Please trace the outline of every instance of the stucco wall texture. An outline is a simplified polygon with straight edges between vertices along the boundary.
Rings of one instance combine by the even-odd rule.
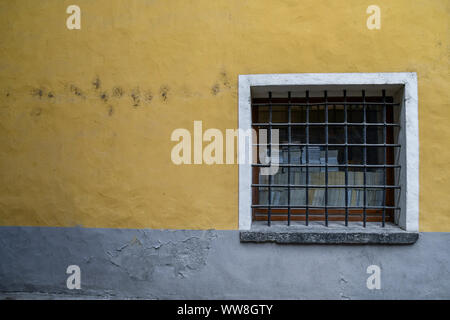
[[[449,0],[394,1],[240,0],[152,1],[122,0],[18,1],[0,0],[0,226],[74,226],[112,228],[238,229],[238,165],[191,165],[177,166],[171,162],[170,154],[175,142],[170,141],[171,132],[177,128],[193,129],[193,120],[203,120],[203,128],[237,128],[237,79],[239,74],[331,72],[417,72],[419,89],[420,163],[420,231],[450,231],[450,178],[448,138],[450,134],[449,74]],[[67,30],[66,7],[76,3],[81,9],[81,30]],[[381,30],[368,30],[366,9],[371,3],[381,7]]]

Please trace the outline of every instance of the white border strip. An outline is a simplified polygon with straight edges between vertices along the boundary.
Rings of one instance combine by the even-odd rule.
[[[405,225],[399,225],[408,231],[419,231],[419,141],[418,110],[417,73],[305,73],[303,74],[273,74],[239,75],[239,128],[245,131],[251,128],[251,87],[260,86],[299,86],[332,85],[400,85],[404,87],[404,104],[406,116],[404,126],[406,130],[406,180],[401,191],[406,193],[406,201],[404,211],[406,218]],[[251,208],[251,187],[252,175],[251,171],[252,155],[250,154],[250,159],[244,163],[239,163],[239,230],[250,230],[252,221]],[[239,144],[239,154],[245,154],[246,146]]]

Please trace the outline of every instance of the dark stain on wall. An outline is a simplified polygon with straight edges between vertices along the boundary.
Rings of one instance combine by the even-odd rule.
[[[220,74],[220,78],[223,85],[228,88],[231,88],[231,85],[227,75],[226,71],[222,71]]]
[[[117,86],[112,89],[112,93],[113,97],[119,98],[122,97],[123,93],[123,89],[121,87]]]
[[[211,89],[211,93],[214,95],[217,95],[220,91],[220,87],[218,83],[217,83],[213,85]]]
[[[82,96],[83,96],[81,89],[76,86],[72,84],[71,86],[70,84],[70,91],[74,94],[81,97]]]
[[[32,96],[42,98],[43,94],[44,94],[44,90],[40,88],[34,88],[36,89],[32,89],[31,94]]]
[[[160,90],[160,94],[163,101],[167,101],[168,97],[169,87],[166,85],[162,85],[164,86],[161,86]]]
[[[33,116],[37,117],[41,115],[42,111],[43,110],[39,107],[36,107],[32,109],[30,113],[31,116]]]
[[[140,103],[140,93],[139,88],[134,88],[136,89],[133,89],[130,95],[132,99],[134,108],[135,107],[138,107]]]
[[[108,100],[108,96],[106,92],[103,92],[100,96],[100,97],[103,102],[107,102]]]
[[[137,86],[129,92],[130,99],[131,98],[133,107],[138,107],[143,103],[150,104],[155,96],[150,88],[142,92],[138,86]],[[226,71],[222,71],[219,75],[217,80],[212,85],[210,93],[215,96],[222,92],[227,88],[231,88],[231,84],[228,78]],[[108,103],[111,97],[116,98],[120,98],[125,95],[125,91],[121,86],[117,85],[110,89],[106,88],[96,94],[103,102]],[[38,97],[40,99],[44,97],[51,99],[55,98],[55,91],[51,89],[48,90],[42,87],[36,87],[31,90],[30,94],[34,97]],[[67,83],[64,83],[64,88],[74,95],[85,99],[86,97],[84,91],[79,87],[74,84]],[[163,102],[168,102],[170,87],[166,84],[162,84],[157,95],[156,96],[159,96]],[[98,90],[102,88],[101,80],[99,76],[95,76],[91,83],[95,90]],[[8,98],[10,96],[10,92],[5,90],[4,93]]]
[[[113,105],[112,107],[111,104],[108,108],[108,115],[111,116],[113,115],[114,111]]]
[[[150,103],[152,101],[153,97],[153,95],[151,91],[149,90],[147,90],[144,96],[145,102]]]
[[[99,89],[101,86],[101,82],[98,76],[97,76],[92,83],[92,85],[93,85],[95,89]]]

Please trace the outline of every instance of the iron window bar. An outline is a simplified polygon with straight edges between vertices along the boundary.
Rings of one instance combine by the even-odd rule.
[[[345,226],[348,226],[349,211],[348,200],[348,166],[344,166],[345,172],[345,204]],[[345,164],[348,165],[348,125],[344,125],[345,146],[345,153],[344,151],[345,157]],[[347,97],[346,90],[343,90],[344,110],[344,121],[346,122],[348,121],[347,106]]]
[[[288,226],[290,225],[291,215],[290,201],[291,202],[290,196],[290,192],[291,188],[290,187],[291,183],[290,178],[291,167],[288,167],[288,218]],[[291,92],[288,92],[288,104],[289,102],[288,109],[288,123],[292,123],[291,116]],[[291,144],[292,136],[291,131],[292,127],[288,125],[288,142],[289,146]],[[292,162],[291,161],[291,151],[289,147],[288,148],[288,163]]]
[[[348,122],[331,122],[327,123],[323,122],[313,122],[306,124],[307,123],[292,122],[294,123],[280,122],[264,122],[260,123],[254,123],[251,125],[256,126],[264,127],[271,126],[281,127],[284,126],[306,126],[304,127],[311,126],[323,126],[327,125],[332,126],[341,126],[345,125],[350,126],[366,126],[364,127],[373,126],[377,126],[381,127],[385,126],[390,127],[400,127],[400,124],[394,123],[376,123],[352,122],[354,123]]]
[[[272,120],[272,107],[271,102],[272,96],[272,92],[269,92],[269,107],[268,105],[269,111],[269,129],[268,136],[267,140],[269,144],[268,149],[268,154],[270,160],[272,149],[271,143],[272,133],[272,124],[271,126]],[[268,226],[272,225],[271,224],[271,189],[272,175],[269,175],[268,198],[268,205],[269,203],[268,212],[267,218],[268,220]]]
[[[255,187],[267,187],[271,186],[271,187],[294,188],[307,188],[305,187],[314,188],[343,188],[347,187],[356,188],[364,188],[364,185],[355,185],[351,184],[345,185],[331,185],[301,184],[253,184],[250,186]],[[367,188],[374,189],[401,189],[401,185],[369,185],[365,185]]]
[[[328,147],[329,139],[328,135],[329,131],[328,126],[328,113],[327,96],[327,92],[325,89],[324,94],[324,98],[325,102],[324,106],[325,116],[325,124],[326,122],[325,129],[325,163],[328,163]],[[325,166],[325,226],[328,226],[328,166]]]
[[[253,102],[252,105],[255,106],[279,106],[285,106],[289,105],[294,106],[319,106],[328,105],[341,106],[345,105],[341,102],[335,102],[331,101],[326,103],[314,102],[309,103],[309,102],[304,103],[288,102],[283,102],[261,103]],[[376,102],[366,102],[366,105],[384,105],[384,103]],[[344,104],[349,105],[361,105],[361,102],[347,102]],[[399,103],[392,103],[386,102],[386,105],[398,106],[401,104]]]
[[[309,144],[310,142],[310,136],[309,132],[310,128],[309,126],[310,122],[310,114],[309,95],[309,91],[306,91],[306,129],[305,127],[306,143]],[[305,215],[305,223],[308,227],[309,221],[309,209],[310,207],[308,206],[309,202],[309,189],[308,184],[305,189],[306,208]],[[307,145],[305,148],[305,155],[306,163],[308,164],[310,163],[309,158],[309,148]],[[306,166],[306,181],[309,181],[309,166]]]
[[[294,208],[302,209],[307,208],[323,209],[324,207],[325,206],[304,205],[255,205],[250,206],[253,208],[268,208],[266,207],[275,208],[286,208],[290,207],[291,209]],[[366,206],[367,209],[384,209],[382,208],[400,210],[400,207],[392,206]],[[346,207],[344,206],[328,206],[328,208],[333,209],[342,209]],[[362,207],[360,206],[348,206],[349,209],[362,209]]]
[[[360,164],[351,164],[347,165],[343,164],[331,164],[333,165],[328,165],[328,167],[349,167],[354,168],[358,167],[363,168],[365,167],[370,168],[399,168],[402,166],[400,165],[395,165],[385,164],[387,165],[382,164],[378,165],[374,164],[366,164],[368,165]],[[319,164],[286,164],[280,163],[276,166],[283,167],[313,167],[320,168],[325,167],[325,165]],[[251,166],[256,167],[269,167],[272,165],[268,164],[254,164]]]
[[[268,188],[267,204],[252,204],[252,208],[267,208],[267,224],[271,226],[272,209],[287,208],[287,224],[291,225],[292,209],[304,209],[305,225],[309,224],[310,209],[323,209],[325,226],[328,226],[329,216],[329,209],[344,209],[345,225],[348,226],[350,214],[350,210],[357,209],[363,212],[362,221],[365,228],[367,220],[367,210],[376,209],[381,209],[381,225],[385,227],[386,210],[400,210],[400,208],[387,202],[387,190],[396,190],[401,189],[401,185],[388,184],[387,169],[392,170],[402,166],[392,163],[388,163],[388,148],[401,148],[400,144],[388,142],[388,136],[387,131],[401,125],[387,120],[387,107],[399,106],[401,104],[386,101],[386,91],[382,90],[381,102],[366,101],[365,91],[363,89],[360,97],[350,97],[354,99],[361,99],[361,101],[348,101],[347,93],[345,89],[340,101],[335,101],[337,97],[328,97],[327,91],[323,92],[322,102],[314,101],[317,97],[311,98],[307,90],[304,98],[292,98],[291,91],[287,92],[287,102],[278,102],[280,98],[273,98],[272,92],[268,92],[268,102],[261,103],[252,101],[252,107],[268,106],[268,122],[253,121],[251,126],[259,128],[268,128],[268,144],[253,143],[254,147],[266,146],[269,159],[272,153],[272,129],[279,127],[287,127],[287,143],[279,143],[275,145],[287,148],[287,163],[276,164],[282,168],[287,168],[287,183],[274,183],[272,174],[268,176],[268,183],[252,183],[251,188]],[[345,192],[345,205],[335,206],[329,204],[329,189],[343,188]],[[344,147],[344,164],[329,163],[329,147]],[[369,147],[382,148],[383,152],[383,164],[369,164],[367,152]],[[345,143],[329,143],[329,128],[338,126],[344,129]],[[287,188],[287,205],[272,203],[272,188]],[[382,127],[382,143],[367,143],[367,131],[369,127]],[[344,169],[344,184],[329,184],[329,168],[335,168]],[[321,126],[325,128],[325,143],[311,143],[311,136],[310,127]],[[310,168],[319,168],[325,171],[325,184],[310,184]],[[372,106],[382,107],[382,122],[367,122],[367,109]],[[310,147],[320,147],[325,153],[324,164],[310,163]],[[318,189],[324,189],[323,205],[310,205],[309,192],[311,188]],[[363,184],[349,184],[349,168],[363,168]],[[362,147],[363,160],[361,164],[349,163],[349,147]],[[368,169],[382,169],[382,184],[368,184],[367,177]],[[369,205],[367,194],[368,190],[373,192],[379,189],[383,191],[382,205]],[[279,106],[287,107],[287,122],[273,122],[273,109]],[[362,189],[363,193],[362,205],[355,206],[350,204],[349,189]],[[349,143],[350,138],[349,127],[360,127],[363,131],[363,143]],[[305,143],[292,143],[292,127],[304,127]],[[303,205],[292,204],[291,190],[305,189],[305,201]],[[292,107],[305,107],[305,122],[292,122]],[[311,107],[316,107],[318,111],[321,105],[324,110],[324,122],[310,122]],[[302,152],[306,157],[298,163],[291,163],[291,147],[303,147]],[[302,168],[300,173],[305,175],[306,183],[300,184],[292,183],[291,168]],[[351,118],[353,106],[361,107],[363,116],[362,122],[354,122]],[[343,122],[337,122],[336,106],[345,113]],[[271,166],[271,164],[254,163],[251,167],[258,168]],[[334,122],[329,121],[330,106],[334,115]],[[313,213],[316,217],[318,213]]]

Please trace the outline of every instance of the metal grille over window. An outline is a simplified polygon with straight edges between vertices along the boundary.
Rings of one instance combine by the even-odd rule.
[[[259,137],[262,130],[267,130],[268,142],[260,141],[254,144],[258,151],[258,161],[253,164],[252,193],[252,213],[254,221],[267,221],[268,225],[275,221],[286,221],[289,226],[294,221],[302,221],[307,225],[312,221],[322,221],[327,227],[330,221],[342,221],[346,226],[354,222],[359,222],[365,227],[368,222],[380,223],[384,227],[386,222],[394,222],[395,210],[400,210],[396,200],[400,191],[398,180],[400,166],[397,160],[401,145],[396,143],[400,128],[397,112],[399,104],[382,89],[378,96],[368,95],[362,90],[347,96],[347,90],[342,90],[342,94],[330,96],[327,91],[313,94],[308,91],[298,94],[291,92],[279,93],[275,96],[272,92],[267,92],[267,97],[252,98],[252,125]],[[262,175],[261,170],[271,164],[260,161],[260,150],[263,146],[269,158],[276,146],[279,154],[278,172],[271,175]],[[278,130],[279,136],[278,144],[270,139],[273,130]]]

